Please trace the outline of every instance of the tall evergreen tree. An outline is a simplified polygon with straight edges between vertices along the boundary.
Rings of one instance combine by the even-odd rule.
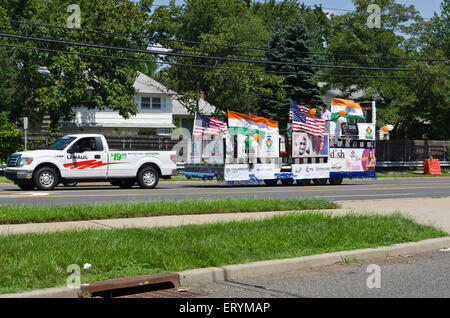
[[[284,75],[284,81],[277,87],[271,87],[271,91],[279,93],[267,98],[263,98],[261,102],[261,111],[266,116],[277,120],[281,123],[280,127],[284,127],[289,118],[289,108],[291,104],[300,104],[313,107],[324,105],[321,99],[320,89],[313,81],[316,70],[309,66],[303,66],[272,64],[268,64],[265,71],[271,71],[295,73]],[[292,20],[292,23],[284,27],[280,23],[275,29],[269,41],[269,49],[266,54],[268,60],[278,62],[297,64],[312,64],[316,62],[314,57],[310,54],[301,52],[309,52],[313,44],[313,40],[309,31],[303,18],[300,16]]]

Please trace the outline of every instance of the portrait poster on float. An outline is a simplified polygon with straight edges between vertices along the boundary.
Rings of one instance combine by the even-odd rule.
[[[296,132],[292,134],[292,157],[297,158],[306,157],[310,157],[312,152],[312,141],[309,135],[305,133],[300,133]]]

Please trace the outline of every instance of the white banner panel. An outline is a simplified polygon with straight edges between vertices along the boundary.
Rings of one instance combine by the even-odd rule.
[[[267,133],[264,138],[260,138],[260,148],[259,157],[262,158],[274,158],[279,157],[279,136],[280,135],[276,134]]]
[[[330,176],[330,165],[327,163],[319,163],[317,164],[302,164],[292,165],[292,172],[294,175],[294,179],[312,179],[329,178]]]
[[[249,165],[247,164],[228,164],[230,165],[225,165],[224,177],[225,181],[245,181],[249,180]]]
[[[254,174],[256,178],[260,180],[269,179],[275,179],[275,173],[279,173],[280,168],[279,170],[275,170],[275,164],[255,164],[253,169],[250,170],[250,174]]]
[[[191,150],[189,155],[190,163],[201,163],[202,161],[201,157],[202,151],[202,139],[200,138],[195,138],[191,140]]]

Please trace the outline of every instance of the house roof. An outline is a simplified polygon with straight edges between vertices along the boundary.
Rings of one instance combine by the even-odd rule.
[[[179,101],[177,97],[180,96],[177,92],[171,90],[155,80],[144,74],[140,72],[134,84],[135,89],[137,90],[139,94],[161,94],[168,95],[172,97],[172,115],[191,115],[188,111],[186,107]],[[200,112],[205,115],[209,115],[213,114],[216,109],[215,107],[207,102],[203,99],[199,99],[199,104]]]

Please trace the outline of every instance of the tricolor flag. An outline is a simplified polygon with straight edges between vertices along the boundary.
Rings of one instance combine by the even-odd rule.
[[[279,133],[278,122],[278,121],[273,120],[263,117],[250,114],[249,115],[250,119],[258,126],[260,130],[264,130],[268,133],[277,134]]]
[[[292,115],[293,132],[301,132],[309,134],[314,136],[318,136],[323,137],[325,129],[325,120],[320,118],[309,115],[309,108],[303,106],[299,107],[299,105],[291,105],[290,109],[291,117]]]
[[[341,110],[346,112],[345,118],[365,118],[361,107],[359,103],[355,103],[353,100],[347,100],[335,98],[333,98],[331,102],[331,120],[335,120],[339,118],[340,116],[339,114]]]
[[[229,133],[232,135],[240,134],[243,135],[253,135],[259,133],[263,139],[265,135],[265,130],[261,129],[260,125],[252,119],[250,115],[243,114],[231,111],[228,111],[228,119]]]

